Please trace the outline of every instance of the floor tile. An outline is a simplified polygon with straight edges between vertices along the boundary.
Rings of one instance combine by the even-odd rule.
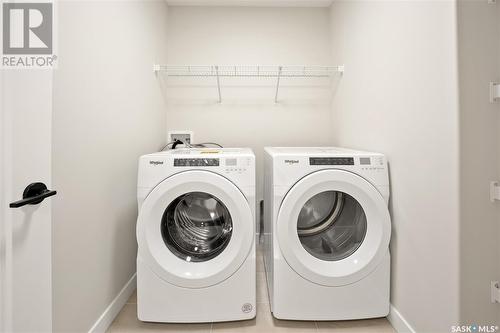
[[[134,292],[127,301],[127,304],[137,304],[137,291],[135,290]]]
[[[273,317],[267,304],[257,304],[257,317],[251,321],[241,322],[218,323],[214,323],[212,327],[212,332],[215,333],[224,332],[253,333],[259,332],[263,333],[286,332],[290,332],[317,333],[316,323],[312,322],[288,321],[278,320]]]
[[[265,268],[263,254],[258,252],[257,251],[256,264],[256,271],[259,272],[265,272]]]
[[[126,304],[111,326],[108,331],[110,333],[133,333],[157,331],[166,332],[178,332],[201,333],[209,333],[211,330],[211,323],[201,324],[173,324],[151,323],[146,323],[142,322],[137,319],[137,304]]]
[[[257,272],[256,277],[257,286],[256,289],[256,301],[259,305],[259,303],[264,303],[269,304],[268,290],[267,285],[266,277],[264,272]]]
[[[321,322],[317,322],[319,332],[324,333],[328,332],[351,333],[376,333],[397,333],[386,318],[380,318],[378,319],[355,320],[349,321],[341,321]]]

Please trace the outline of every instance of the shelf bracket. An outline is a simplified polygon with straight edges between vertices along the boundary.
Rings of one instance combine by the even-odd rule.
[[[493,181],[491,182],[490,183],[490,200],[491,202],[500,201],[500,183],[497,181]]]
[[[283,67],[281,66],[279,66],[278,71],[277,82],[275,96],[275,103],[278,103],[278,96],[280,81],[282,70]]]
[[[216,75],[218,91],[218,102],[220,103],[222,102],[221,95],[220,79],[219,76],[219,66],[215,66]]]
[[[161,66],[157,64],[156,64],[154,65],[153,66],[153,71],[156,76],[158,76],[158,75],[161,70]]]
[[[489,86],[490,88],[490,101],[491,103],[500,102],[500,83],[498,82],[490,82]]]

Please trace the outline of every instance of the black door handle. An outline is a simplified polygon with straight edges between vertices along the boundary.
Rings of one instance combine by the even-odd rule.
[[[21,200],[10,203],[9,208],[18,208],[27,205],[35,205],[40,203],[46,198],[53,196],[57,194],[57,192],[53,190],[48,190],[45,184],[37,182],[31,184],[26,187],[23,193],[23,199]]]

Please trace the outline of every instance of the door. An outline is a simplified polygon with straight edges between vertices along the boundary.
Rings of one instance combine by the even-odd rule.
[[[390,217],[385,200],[375,187],[363,178],[350,172],[341,170],[322,170],[308,175],[295,184],[286,195],[281,205],[278,215],[276,230],[280,247],[287,263],[299,274],[310,281],[324,286],[339,286],[349,284],[360,280],[376,268],[388,251],[391,229]]]
[[[9,204],[22,199],[26,186],[32,183],[43,183],[50,188],[51,176],[52,70],[0,70],[1,132],[0,157],[1,161],[0,178],[0,214],[0,331],[11,332],[49,332],[52,328],[51,247],[51,198],[39,202],[44,196],[49,197],[55,193],[43,189],[41,184],[35,185],[25,197],[38,196],[37,204],[22,202],[12,205],[18,208],[10,208]]]
[[[221,176],[209,171],[186,171],[174,175],[164,180],[149,193],[140,209],[137,227],[138,254],[156,274],[168,282],[184,288],[202,288],[220,283],[235,273],[247,257],[252,247],[255,235],[254,218],[248,202],[243,194],[232,182]]]

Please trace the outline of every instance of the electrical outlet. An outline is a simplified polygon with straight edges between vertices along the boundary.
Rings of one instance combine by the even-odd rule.
[[[179,140],[185,143],[189,144],[193,144],[194,142],[193,138],[195,134],[191,131],[185,130],[176,130],[174,131],[169,131],[168,134],[168,142],[173,142],[177,140]]]

